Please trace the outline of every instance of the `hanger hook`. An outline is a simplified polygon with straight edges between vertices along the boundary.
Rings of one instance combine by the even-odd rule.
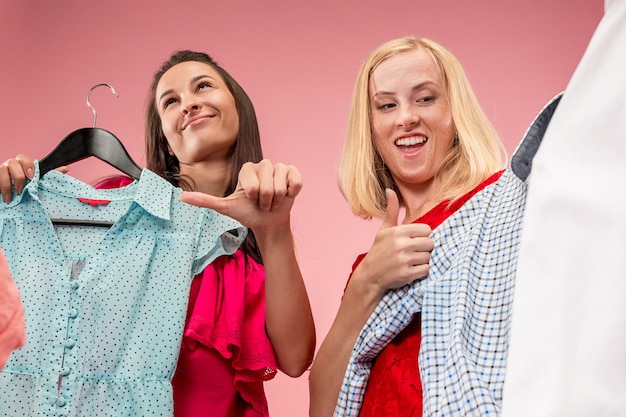
[[[87,103],[88,107],[92,110],[94,116],[93,121],[93,126],[95,129],[96,125],[96,122],[97,114],[95,109],[91,104],[89,100],[91,94],[93,90],[101,86],[105,86],[110,88],[113,94],[117,97],[119,96],[119,95],[111,85],[106,83],[101,83],[94,85],[89,91],[87,95]]]

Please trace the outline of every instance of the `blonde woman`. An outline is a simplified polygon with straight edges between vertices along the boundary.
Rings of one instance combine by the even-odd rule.
[[[447,49],[430,40],[407,37],[387,42],[373,51],[364,63],[357,78],[339,175],[341,190],[355,215],[365,218],[382,218],[382,224],[369,251],[356,259],[337,316],[314,361],[310,377],[311,399],[310,416],[420,416],[424,405],[424,415],[440,415],[448,406],[439,406],[442,396],[462,413],[478,411],[474,397],[464,397],[463,389],[473,390],[473,386],[452,387],[458,392],[427,391],[429,382],[440,388],[445,382],[436,372],[448,365],[452,371],[476,373],[471,359],[454,364],[456,351],[465,352],[468,345],[453,338],[430,338],[433,330],[453,336],[457,326],[475,336],[471,327],[473,294],[463,298],[469,291],[465,280],[459,279],[458,284],[447,277],[437,284],[449,299],[436,298],[431,309],[428,282],[434,281],[432,258],[444,241],[453,244],[455,235],[460,241],[445,254],[472,253],[462,247],[467,232],[474,226],[448,227],[435,237],[441,225],[482,192],[501,180],[507,161],[504,147],[482,110],[458,61]],[[421,317],[428,307],[430,314],[453,317],[433,329],[435,321]],[[455,259],[437,263],[438,268],[454,270]],[[421,375],[422,357],[421,349],[425,349],[427,375]],[[504,325],[508,323],[508,304],[502,304]],[[476,344],[468,349],[481,350],[482,339],[476,335]],[[404,218],[398,219],[400,206],[405,209]],[[479,213],[462,215],[470,220]],[[493,300],[488,299],[483,307],[488,309]],[[454,316],[465,307],[468,313]],[[505,284],[507,292],[513,286]]]

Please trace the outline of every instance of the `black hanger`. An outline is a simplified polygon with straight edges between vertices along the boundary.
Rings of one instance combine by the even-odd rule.
[[[142,170],[132,159],[118,138],[110,132],[101,128],[82,128],[72,132],[68,135],[46,156],[39,161],[40,177],[49,171],[87,158],[93,156],[111,165],[127,175],[135,179],[139,179]]]
[[[82,128],[74,131],[68,135],[46,156],[39,160],[40,178],[49,171],[93,156],[107,163],[135,179],[139,179],[142,170],[132,159],[119,139],[113,133],[101,128],[96,128],[96,112],[89,100],[91,92],[99,86],[108,86],[117,97],[118,95],[110,84],[97,84],[89,90],[87,97],[87,104],[94,114],[93,128]]]
[[[89,90],[87,97],[87,104],[94,114],[93,127],[75,130],[68,135],[46,156],[39,160],[40,179],[49,171],[93,156],[107,163],[135,179],[139,179],[142,169],[132,159],[119,139],[109,131],[101,128],[96,128],[96,112],[89,100],[91,92],[99,86],[108,86],[116,97],[118,95],[110,84],[97,84]],[[53,224],[69,225],[98,226],[110,227],[114,223],[97,220],[86,220],[52,219]]]

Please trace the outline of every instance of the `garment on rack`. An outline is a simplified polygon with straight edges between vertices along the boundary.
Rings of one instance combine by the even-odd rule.
[[[626,241],[626,65],[626,0],[606,0],[603,17],[565,90],[562,101],[550,123],[530,177],[527,213],[524,221],[508,363],[502,410],[503,417],[585,417],[589,416],[626,417]]]
[[[236,221],[211,210],[198,208],[178,201],[181,191],[149,170],[143,170],[140,180],[120,189],[98,190],[69,176],[52,171],[40,180],[37,163],[35,177],[10,203],[0,203],[0,241],[21,294],[26,316],[28,342],[25,347],[13,353],[0,375],[0,413],[4,416],[171,416],[173,412],[171,382],[180,348],[190,286],[193,276],[201,271],[218,256],[235,253],[248,231]],[[53,226],[50,218],[114,221],[112,227]]]
[[[415,313],[422,311],[422,340],[418,360],[423,389],[423,412],[425,416],[476,417],[497,416],[500,412],[507,355],[509,327],[521,228],[527,191],[527,181],[533,156],[538,148],[546,126],[559,101],[558,95],[535,119],[513,156],[510,166],[496,182],[479,192],[431,233],[436,245],[431,255],[429,276],[425,279],[386,293],[369,318],[357,339],[344,378],[334,416],[358,416],[373,360],[387,344],[409,324]]]

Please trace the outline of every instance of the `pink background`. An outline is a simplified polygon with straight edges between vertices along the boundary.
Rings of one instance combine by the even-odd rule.
[[[336,173],[353,85],[359,66],[370,50],[389,39],[406,35],[427,36],[444,44],[459,57],[484,108],[512,152],[533,117],[552,96],[564,89],[603,13],[603,0],[513,0],[509,1],[463,0],[343,0],[304,2],[279,0],[177,1],[90,0],[59,1],[3,0],[0,6],[0,57],[2,67],[0,81],[0,162],[21,152],[41,159],[66,135],[75,129],[92,125],[92,115],[85,102],[87,92],[95,83],[111,83],[121,96],[115,98],[106,87],[93,91],[90,101],[98,111],[97,125],[117,134],[137,162],[143,165],[143,114],[145,97],[153,71],[174,49],[196,49],[210,53],[243,85],[256,105],[266,157],[298,166],[306,184],[294,208],[293,225],[302,267],[314,311],[320,343],[334,318],[350,267],[356,255],[367,250],[379,223],[353,218],[336,186]],[[295,380],[281,375],[267,385],[271,414],[276,417],[305,416],[308,408],[307,374]],[[71,173],[87,182],[116,171],[93,158],[73,165]]]

